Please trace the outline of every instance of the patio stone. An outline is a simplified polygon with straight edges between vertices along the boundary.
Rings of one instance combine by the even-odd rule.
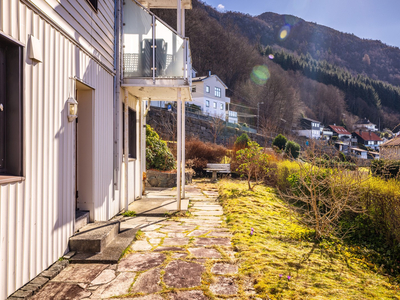
[[[178,288],[187,288],[199,286],[201,285],[201,273],[206,269],[202,266],[196,263],[187,262],[179,260],[175,260],[168,264],[165,269],[164,280],[165,284],[169,287]]]
[[[182,291],[168,295],[169,296],[168,299],[171,300],[206,300],[210,299],[208,297],[204,295],[203,291],[199,290],[194,290],[190,291]]]
[[[33,300],[41,300],[45,299],[60,300],[65,300],[80,299],[90,297],[91,293],[85,290],[77,284],[72,283],[60,282],[50,282],[42,288],[39,292],[30,299]]]
[[[211,270],[212,273],[220,275],[233,274],[239,273],[238,272],[238,267],[237,265],[221,263],[215,263]]]
[[[188,248],[189,252],[195,257],[198,258],[208,258],[217,259],[222,258],[221,254],[216,250],[212,248]]]
[[[218,277],[216,283],[210,285],[210,289],[214,294],[219,295],[228,295],[226,296],[236,295],[238,290],[236,285],[234,282],[233,278],[227,277]]]
[[[230,239],[228,238],[196,238],[194,242],[196,246],[211,246],[215,245],[226,246],[231,246]]]
[[[131,246],[131,249],[135,251],[147,251],[152,249],[152,245],[151,245],[145,240],[137,240],[139,241],[135,241]]]
[[[163,242],[163,246],[177,246],[175,245],[182,246],[187,245],[189,242],[189,238],[165,238]]]
[[[160,284],[161,280],[160,279],[160,275],[161,269],[158,268],[147,271],[139,276],[132,288],[132,292],[137,293],[143,293],[147,294],[151,293],[155,293],[162,290],[162,288]]]
[[[133,253],[124,258],[119,262],[118,269],[119,272],[130,271],[144,271],[154,267],[158,266],[163,263],[166,257],[163,253]]]
[[[223,215],[223,212],[221,211],[216,211],[212,210],[214,211],[196,211],[192,212],[193,215],[198,216],[219,216]]]
[[[93,281],[102,271],[109,266],[106,264],[70,264],[53,279],[53,281],[66,282],[74,282],[89,283]]]
[[[166,234],[165,233],[155,232],[144,232],[144,235],[149,238],[161,238],[166,236]]]
[[[116,275],[114,270],[106,269],[105,269],[90,283],[91,286],[105,284],[115,279]]]
[[[195,230],[188,235],[189,236],[199,236],[204,235],[210,231],[208,230]]]
[[[129,272],[121,272],[115,279],[109,283],[100,287],[94,291],[93,290],[92,298],[108,298],[116,296],[120,296],[128,293],[130,287],[133,282],[135,277],[135,273]]]

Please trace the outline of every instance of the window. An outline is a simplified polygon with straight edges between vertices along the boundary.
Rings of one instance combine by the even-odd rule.
[[[210,101],[208,100],[206,100],[206,107],[210,107]]]
[[[192,93],[195,93],[196,91],[196,86],[193,86],[192,89]]]
[[[217,102],[213,102],[213,108],[216,109],[217,109]]]
[[[215,96],[221,98],[221,89],[219,87],[215,87]]]
[[[222,103],[220,103],[220,110],[224,110],[224,104]]]
[[[5,175],[22,176],[22,86],[22,47],[0,36],[0,174]]]
[[[210,93],[210,86],[206,86],[206,93]]]
[[[137,157],[137,150],[136,152],[137,144],[137,140],[136,142],[137,137],[136,133],[137,129],[136,115],[136,111],[135,111],[130,108],[128,108],[128,153],[129,153],[128,157],[131,158],[136,159]],[[123,107],[123,146],[124,144],[124,137],[125,139],[124,133],[125,127],[125,123],[124,104]],[[124,145],[123,147],[123,152],[124,150]]]
[[[98,0],[87,0],[87,1],[92,7],[96,12],[98,9]]]

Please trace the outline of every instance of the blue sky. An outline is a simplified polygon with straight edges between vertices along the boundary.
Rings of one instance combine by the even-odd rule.
[[[361,38],[380,40],[384,43],[393,46],[400,47],[400,0],[249,0],[245,1],[233,0],[204,0],[204,2],[216,8],[221,11],[235,11],[245,13],[252,15],[258,15],[264,12],[273,12],[281,14],[290,14],[312,22],[330,27],[339,31],[348,33],[352,33]]]

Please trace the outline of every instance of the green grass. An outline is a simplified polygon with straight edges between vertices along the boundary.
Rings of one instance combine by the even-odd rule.
[[[274,189],[258,185],[253,191],[248,191],[246,183],[230,180],[222,180],[219,185],[220,198],[223,205],[228,227],[233,234],[232,240],[240,266],[240,274],[251,278],[257,291],[257,295],[263,299],[296,299],[400,299],[400,287],[390,283],[390,278],[383,274],[381,266],[374,265],[368,258],[360,256],[360,249],[333,237],[328,240],[316,241],[312,230],[297,223],[283,202],[277,195]],[[252,227],[255,234],[250,234]]]
[[[136,216],[136,212],[135,211],[131,211],[129,210],[122,213],[122,215],[126,217],[134,217]]]

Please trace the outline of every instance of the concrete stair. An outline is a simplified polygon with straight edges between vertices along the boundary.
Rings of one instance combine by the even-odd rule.
[[[82,227],[86,226],[89,222],[89,211],[76,210],[75,223],[75,232],[79,231]]]
[[[108,264],[117,263],[122,253],[134,239],[137,231],[137,229],[128,229],[121,232],[120,229],[120,221],[109,221],[107,222],[97,222],[88,224],[80,229],[75,235],[70,238],[69,243],[70,252],[71,251],[77,252],[70,260],[71,263],[106,263]]]

